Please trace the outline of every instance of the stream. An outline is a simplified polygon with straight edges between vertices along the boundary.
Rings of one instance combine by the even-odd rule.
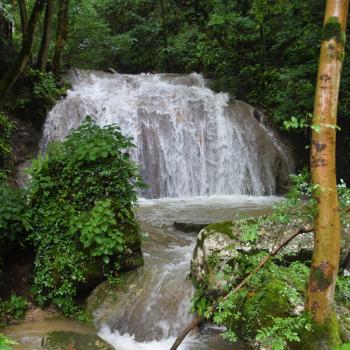
[[[72,69],[66,77],[72,87],[50,112],[45,122],[40,146],[43,153],[51,141],[64,140],[71,130],[78,127],[88,114],[101,127],[112,124],[118,125],[123,134],[132,138],[136,147],[129,150],[132,159],[139,165],[142,179],[149,186],[138,194],[142,197],[137,213],[144,239],[143,246],[145,265],[132,273],[131,280],[116,300],[102,303],[94,315],[95,329],[61,318],[51,318],[44,321],[24,322],[8,327],[5,332],[19,341],[18,350],[32,350],[40,347],[40,340],[48,331],[69,329],[87,333],[96,332],[118,350],[168,350],[178,334],[192,319],[191,300],[194,290],[188,278],[192,253],[196,242],[196,234],[180,232],[172,226],[174,222],[204,224],[235,219],[241,215],[252,216],[266,214],[278,198],[272,195],[284,191],[288,183],[288,175],[294,170],[294,163],[289,149],[275,132],[264,124],[261,111],[241,101],[231,99],[227,93],[217,93],[211,90],[203,76],[195,73],[187,75],[169,74],[140,74],[134,75]],[[221,339],[220,329],[208,326],[189,336],[181,346],[181,350],[200,349],[225,350],[234,348]],[[234,349],[245,349],[244,344],[235,344]]]
[[[187,278],[196,237],[196,233],[183,233],[173,228],[173,221],[197,223],[201,224],[234,219],[243,215],[255,216],[268,213],[273,203],[277,201],[278,197],[257,197],[238,195],[233,196],[199,197],[190,198],[141,200],[137,214],[144,238],[143,247],[145,265],[133,273],[133,279],[126,292],[113,302],[103,304],[95,313],[95,323],[98,334],[118,350],[169,350],[177,335],[192,318],[190,301],[194,291],[191,283]],[[6,328],[5,333],[18,341],[19,345],[15,346],[13,350],[31,350],[40,349],[41,338],[49,331],[58,330],[68,330],[83,333],[95,333],[95,328],[54,315],[43,320],[17,323]],[[247,348],[242,344],[238,343],[233,346],[222,339],[219,328],[205,326],[201,331],[190,335],[181,346],[179,350],[224,350],[229,349],[242,350]]]

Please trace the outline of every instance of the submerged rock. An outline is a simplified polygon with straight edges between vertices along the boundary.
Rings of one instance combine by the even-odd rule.
[[[175,228],[183,232],[188,233],[198,232],[208,225],[208,223],[204,224],[200,223],[195,223],[179,222],[175,221],[173,225]]]
[[[97,335],[93,334],[84,334],[75,332],[59,331],[50,332],[50,333],[42,339],[41,345],[42,349],[47,350],[106,350],[113,350],[114,348]]]
[[[88,316],[92,318],[96,311],[102,307],[103,311],[99,310],[98,315],[95,319],[95,322],[100,326],[108,322],[111,317],[113,318],[113,311],[115,307],[121,312],[120,310],[128,309],[129,305],[135,302],[136,299],[143,290],[140,282],[146,283],[149,277],[147,271],[142,268],[136,270],[123,273],[120,276],[120,281],[114,285],[111,285],[108,281],[104,281],[94,289],[86,300],[85,305],[85,310]],[[124,298],[126,294],[128,298]]]

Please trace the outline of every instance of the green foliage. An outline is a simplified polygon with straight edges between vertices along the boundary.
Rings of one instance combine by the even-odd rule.
[[[217,325],[224,325],[227,329],[223,336],[230,341],[242,339],[273,350],[280,350],[287,349],[289,344],[294,344],[298,348],[298,344],[309,336],[317,336],[318,328],[313,324],[310,316],[304,313],[304,303],[310,270],[306,263],[285,261],[282,257],[277,256],[269,260],[265,266],[256,273],[255,270],[267,253],[262,251],[257,252],[253,249],[249,252],[241,251],[221,269],[227,282],[225,289],[227,294],[225,298],[208,295],[204,285],[199,285],[192,301],[194,309],[200,314],[212,319]],[[269,225],[285,227],[296,217],[304,222],[312,222],[316,206],[311,194],[318,189],[310,185],[310,175],[306,170],[297,175],[293,175],[291,179],[293,185],[285,199],[276,204],[271,215],[255,219],[250,218],[237,221],[239,236],[242,241],[253,243],[258,241],[261,230],[268,229]],[[350,307],[350,296],[349,277],[340,277],[337,281],[335,299],[344,307]],[[344,208],[348,207],[350,202],[350,192],[343,180],[338,186],[341,211],[344,215]],[[231,292],[244,278],[254,272],[245,286],[234,293]],[[224,223],[207,226],[214,226],[220,231],[220,227],[232,235],[232,230]],[[216,254],[208,262],[215,264]],[[233,280],[232,275],[238,276]]]
[[[89,212],[85,212],[80,216],[76,216],[72,217],[70,229],[73,235],[80,232],[80,240],[85,249],[90,249],[92,256],[102,257],[105,264],[109,263],[110,256],[114,255],[116,253],[122,253],[124,249],[124,243],[123,232],[117,228],[117,223],[110,199],[97,201],[94,207]],[[124,212],[128,215],[130,214],[126,209],[122,208],[118,214]]]
[[[59,87],[55,79],[53,74],[42,72],[36,69],[29,68],[25,72],[24,76],[17,84],[21,84],[20,91],[23,90],[17,95],[21,96],[16,100],[16,111],[20,113],[22,116],[26,117],[30,120],[37,121],[39,124],[45,117],[48,112],[52,107],[58,98],[65,92],[65,88]],[[32,113],[36,113],[37,114],[33,117]]]
[[[245,220],[241,223],[239,223],[240,227],[242,231],[242,235],[241,237],[242,241],[249,242],[254,242],[258,239],[258,235],[260,226],[259,223],[249,223],[249,221]]]
[[[301,263],[295,262],[288,266],[283,266],[270,262],[251,279],[246,286],[224,300],[218,302],[218,306],[212,315],[215,322],[220,325],[225,324],[228,330],[227,339],[244,338],[248,340],[255,340],[265,346],[271,346],[275,350],[285,349],[287,342],[300,342],[300,333],[304,330],[311,330],[310,320],[300,312],[303,308],[305,288],[309,269]],[[246,256],[248,271],[256,267],[258,258]]]
[[[12,350],[12,345],[16,345],[18,343],[16,342],[4,335],[0,333],[0,350]]]
[[[27,309],[28,304],[26,300],[22,297],[12,294],[9,300],[3,301],[0,300],[0,318],[1,322],[5,323],[12,319],[18,320],[23,318]]]
[[[299,342],[301,341],[299,334],[305,330],[310,332],[312,328],[311,321],[308,317],[289,317],[283,318],[277,317],[272,319],[273,322],[271,326],[259,330],[255,339],[263,345],[261,346],[269,346],[273,350],[281,350],[286,349],[288,343]]]
[[[36,249],[34,287],[36,296],[40,304],[51,301],[61,308],[65,314],[72,314],[78,311],[74,301],[79,285],[84,285],[90,276],[96,274],[100,268],[107,275],[116,271],[117,267],[123,264],[123,250],[133,244],[139,244],[138,227],[132,210],[137,201],[136,188],[141,186],[136,165],[131,161],[127,149],[133,146],[130,139],[124,137],[115,125],[100,128],[88,118],[78,129],[72,132],[65,142],[50,145],[46,156],[34,161],[30,173],[32,177],[29,194],[33,229],[30,237]]]
[[[350,281],[348,276],[338,276],[336,287],[336,292],[335,297],[336,301],[340,302],[344,305],[349,308],[350,306]]]
[[[3,254],[14,246],[14,244],[23,244],[26,237],[26,233],[30,228],[30,222],[27,209],[25,194],[23,191],[13,188],[4,181],[0,179],[0,200],[1,204],[0,209],[0,259],[2,258]]]
[[[210,300],[205,296],[205,290],[203,286],[198,286],[191,301],[192,305],[192,312],[196,312],[201,316],[205,315],[208,309],[211,304]]]
[[[332,349],[333,350],[350,350],[350,343],[345,343],[347,344],[343,344],[342,346]]]
[[[14,127],[14,124],[10,121],[9,120],[4,113],[0,111],[0,173],[4,166],[5,166],[4,161],[7,155],[8,156],[11,152],[12,148],[11,149],[10,139],[11,133]]]

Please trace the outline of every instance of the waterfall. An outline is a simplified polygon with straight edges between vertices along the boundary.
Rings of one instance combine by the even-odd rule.
[[[140,194],[145,198],[183,197],[242,194],[259,195],[274,195],[288,179],[288,174],[293,171],[293,163],[285,146],[280,144],[272,132],[263,125],[255,118],[256,112],[252,106],[240,101],[230,101],[228,94],[214,92],[208,88],[202,76],[195,73],[188,75],[162,74],[144,74],[134,75],[114,74],[91,71],[74,70],[67,76],[73,88],[67,92],[67,96],[57,103],[49,115],[44,126],[41,147],[44,151],[50,141],[64,139],[72,128],[77,128],[88,114],[101,126],[116,123],[125,135],[133,137],[136,148],[131,151],[133,159],[139,163],[142,179],[149,187]]]

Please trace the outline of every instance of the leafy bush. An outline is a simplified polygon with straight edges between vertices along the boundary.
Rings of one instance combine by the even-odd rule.
[[[23,297],[12,294],[9,300],[3,301],[2,302],[0,298],[0,321],[6,324],[9,320],[13,319],[18,320],[23,318],[27,309],[28,304],[27,302]]]
[[[11,149],[10,138],[11,132],[14,126],[12,122],[9,121],[9,120],[3,112],[0,112],[0,170],[2,170],[4,166],[4,162],[6,157],[7,156],[11,153]]]
[[[17,344],[17,342],[16,342],[4,335],[0,333],[0,350],[10,350],[12,349],[11,346]]]
[[[16,243],[23,243],[26,237],[25,233],[30,227],[29,217],[27,209],[25,194],[23,191],[13,188],[4,181],[0,179],[0,200],[1,204],[0,209],[0,259],[2,258],[3,254],[11,248]]]
[[[15,96],[9,94],[8,98],[7,107],[13,110],[14,113],[22,117],[32,121],[35,125],[40,126],[46,118],[47,114],[61,95],[65,93],[66,87],[59,85],[52,73],[42,72],[36,69],[28,68],[18,80],[13,90],[16,91]]]
[[[116,271],[119,266],[129,268],[130,262],[127,257],[127,251],[133,251],[138,253],[131,265],[134,267],[141,264],[140,238],[133,208],[137,201],[136,188],[141,185],[137,167],[131,160],[127,149],[133,146],[131,140],[123,136],[115,125],[101,128],[88,119],[63,142],[50,145],[46,157],[35,160],[30,171],[32,178],[29,194],[33,229],[30,238],[34,243],[36,251],[34,287],[38,302],[42,304],[51,301],[61,308],[65,314],[72,314],[78,310],[74,302],[79,287],[88,283],[90,278],[99,274],[101,270],[107,275]]]
[[[317,335],[317,330],[308,314],[304,313],[304,303],[308,278],[310,271],[308,263],[292,262],[277,255],[272,259],[261,269],[252,276],[244,287],[224,298],[218,298],[206,292],[204,283],[198,286],[193,301],[193,309],[205,317],[213,319],[216,324],[226,326],[225,338],[233,342],[238,338],[247,340],[260,346],[276,350],[288,349],[288,344],[299,343],[306,336]],[[276,204],[271,215],[254,219],[248,218],[239,220],[235,223],[240,229],[240,240],[253,244],[258,238],[259,233],[267,224],[280,226],[284,228],[296,218],[302,222],[311,222],[316,212],[315,202],[312,196],[313,191],[318,189],[310,184],[310,175],[305,171],[301,174],[292,176],[293,186],[285,199]],[[253,248],[249,253],[242,252],[234,257],[234,263],[231,267],[230,260],[222,270],[227,284],[225,288],[227,293],[233,290],[248,274],[252,273],[267,254],[263,251],[257,252]],[[350,296],[349,277],[338,276],[335,299],[343,307],[348,308],[350,304]],[[350,191],[342,180],[338,187],[343,225],[347,224],[348,216],[344,214],[344,209],[349,207],[350,199]],[[232,276],[238,276],[233,281]]]

